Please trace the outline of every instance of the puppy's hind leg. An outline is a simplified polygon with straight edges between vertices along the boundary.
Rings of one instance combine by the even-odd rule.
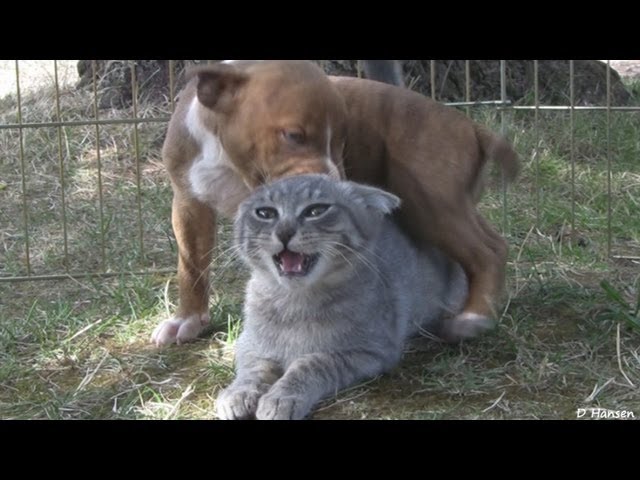
[[[428,192],[414,188],[406,197],[401,211],[403,222],[419,244],[435,245],[462,267],[466,274],[469,284],[467,298],[461,313],[443,322],[441,335],[445,340],[453,342],[466,338],[473,337],[492,326],[493,304],[503,284],[507,250],[504,240],[488,226],[478,213],[471,199],[466,200],[430,197]]]
[[[467,205],[466,214],[460,218],[450,217],[447,221],[447,252],[460,263],[467,275],[469,282],[469,294],[462,312],[445,323],[441,332],[445,340],[452,342],[476,336],[494,326],[494,303],[503,288],[507,255],[507,245],[505,241],[471,205]]]

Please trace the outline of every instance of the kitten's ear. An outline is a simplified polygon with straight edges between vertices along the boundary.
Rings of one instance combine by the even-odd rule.
[[[400,207],[401,203],[400,198],[392,194],[381,189],[365,185],[358,184],[353,182],[346,182],[348,186],[351,195],[357,203],[361,203],[368,209],[372,209],[384,215],[391,213],[394,210]]]

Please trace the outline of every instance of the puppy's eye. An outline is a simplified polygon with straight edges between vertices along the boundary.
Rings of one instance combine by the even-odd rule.
[[[261,219],[269,220],[274,219],[278,217],[278,213],[276,209],[271,207],[260,207],[262,208],[257,208],[255,211],[256,216]]]
[[[305,218],[315,218],[320,216],[326,212],[330,207],[330,205],[324,204],[315,204],[306,208],[302,213]]]
[[[303,145],[306,141],[306,136],[304,131],[300,129],[282,129],[281,132],[281,137],[288,143],[295,145]]]

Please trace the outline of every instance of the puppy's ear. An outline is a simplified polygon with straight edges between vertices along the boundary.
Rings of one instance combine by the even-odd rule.
[[[187,72],[187,80],[197,76],[197,96],[199,101],[205,106],[219,113],[228,113],[233,110],[237,95],[240,90],[248,80],[248,75],[242,72],[232,65],[224,64],[217,64],[209,66],[200,66],[192,68]]]
[[[400,207],[401,201],[399,197],[378,188],[352,182],[343,182],[348,190],[351,198],[357,203],[362,204],[366,209],[375,211],[383,215],[389,214],[394,210]]]

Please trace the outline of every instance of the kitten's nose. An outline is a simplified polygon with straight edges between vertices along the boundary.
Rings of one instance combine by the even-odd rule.
[[[276,234],[277,238],[281,241],[285,249],[287,248],[288,244],[291,239],[295,234],[295,229],[287,225],[284,225],[276,229]]]

